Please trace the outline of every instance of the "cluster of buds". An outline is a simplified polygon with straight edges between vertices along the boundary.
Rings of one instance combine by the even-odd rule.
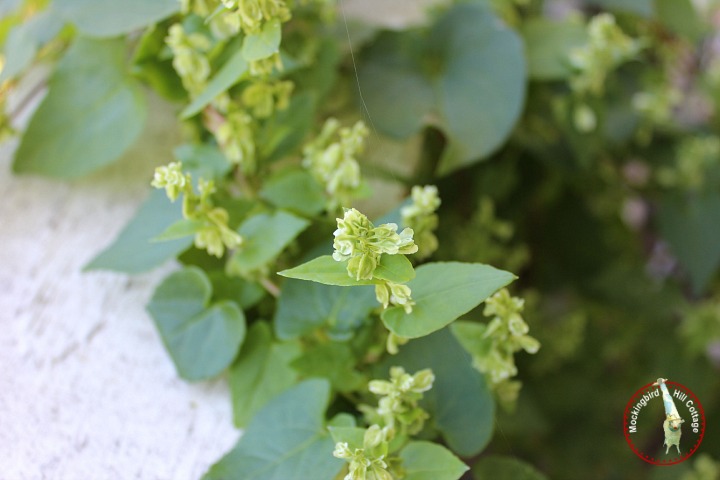
[[[584,46],[573,50],[569,58],[571,66],[576,70],[575,74],[571,79],[571,86],[576,93],[598,95],[602,94],[606,77],[614,69],[624,62],[635,56],[641,50],[641,43],[629,37],[617,26],[613,15],[605,13],[593,17],[588,26],[589,34],[589,42]]]
[[[439,207],[441,203],[436,186],[413,186],[411,193],[413,204],[401,208],[402,223],[413,230],[414,234],[415,242],[418,246],[417,258],[422,259],[426,258],[432,254],[438,247],[438,240],[433,231],[438,227],[438,217],[435,213]]]
[[[391,367],[390,372],[390,380],[370,380],[368,387],[371,392],[379,396],[378,407],[374,408],[364,405],[360,407],[369,423],[382,425],[390,440],[399,432],[403,434],[417,434],[422,430],[425,420],[430,417],[425,410],[418,406],[418,402],[422,399],[424,393],[432,388],[435,378],[433,372],[429,369],[421,370],[412,375],[408,373],[401,367]]]
[[[330,199],[329,206],[331,210],[340,205],[347,205],[356,194],[361,186],[360,168],[355,156],[362,152],[364,145],[364,141],[369,132],[364,123],[359,121],[351,128],[340,128],[339,122],[335,118],[331,118],[326,121],[320,134],[303,149],[303,166],[308,169],[324,187]],[[337,134],[339,141],[332,141]]]
[[[211,71],[209,62],[205,54],[212,46],[211,40],[203,34],[197,33],[186,33],[181,24],[175,24],[170,27],[165,41],[173,53],[173,66],[180,77],[185,88],[192,96],[197,95],[204,89]]]
[[[398,226],[393,223],[385,224],[375,227],[364,214],[355,209],[344,209],[344,217],[337,219],[337,228],[334,233],[334,249],[333,258],[337,261],[348,261],[347,270],[349,275],[357,280],[369,280],[373,278],[373,274],[379,263],[381,254],[411,254],[416,252],[418,248],[414,243],[412,229],[406,228],[399,233],[397,232]]]
[[[254,34],[261,31],[266,22],[274,20],[281,22],[285,22],[291,19],[291,12],[284,0],[222,0],[223,6],[237,17],[241,29],[247,35]]]
[[[362,448],[351,448],[347,442],[340,442],[336,443],[333,455],[337,458],[346,460],[349,464],[348,473],[343,480],[393,480],[393,477],[388,470],[388,465],[386,459],[388,452],[388,440],[386,437],[387,430],[381,428],[377,425],[372,425],[366,431],[363,438],[363,444]]]
[[[528,335],[529,328],[520,314],[524,307],[524,300],[510,295],[507,289],[502,289],[486,301],[484,316],[493,317],[484,332],[484,337],[488,342],[487,354],[473,359],[474,366],[488,377],[491,383],[495,387],[518,373],[516,368],[513,354],[521,349],[533,354],[539,350],[540,344],[536,339]]]
[[[184,173],[180,162],[173,162],[166,166],[157,167],[151,185],[156,188],[164,188],[168,197],[173,202],[183,193],[183,215],[186,220],[197,222],[194,243],[197,248],[206,250],[210,254],[221,258],[226,249],[236,249],[242,244],[242,237],[228,226],[228,214],[225,209],[213,206],[211,197],[215,190],[214,182],[200,179],[198,183],[199,195],[194,192],[190,174]]]
[[[243,90],[241,98],[244,105],[251,110],[253,116],[257,118],[267,118],[271,116],[275,110],[284,110],[288,106],[291,94],[294,88],[294,83],[290,81],[272,80],[263,79],[254,82]]]
[[[181,12],[186,15],[192,13],[206,20],[214,37],[218,39],[226,39],[238,33],[240,29],[240,17],[225,9],[221,11],[219,8],[222,4],[220,0],[181,0]]]

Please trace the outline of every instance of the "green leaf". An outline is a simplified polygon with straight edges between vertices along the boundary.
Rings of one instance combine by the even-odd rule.
[[[485,338],[486,324],[467,321],[457,321],[450,325],[450,328],[455,337],[466,351],[474,358],[478,357],[482,358],[486,356],[492,346],[492,339]]]
[[[352,450],[360,448],[363,448],[366,429],[357,427],[355,427],[353,422],[353,426],[328,426],[328,429],[335,443],[344,442],[348,443],[348,447]]]
[[[331,479],[343,468],[344,462],[331,456],[335,444],[323,426],[324,414],[329,401],[330,387],[327,381],[316,379],[306,381],[274,398],[252,419],[242,437],[233,449],[206,473],[204,480],[288,480]]]
[[[85,266],[84,270],[110,270],[133,274],[144,272],[153,269],[174,257],[191,246],[193,241],[191,238],[186,238],[163,242],[151,242],[151,239],[159,235],[169,226],[182,219],[180,202],[171,203],[163,190],[153,190],[148,198],[140,207],[134,217],[124,228],[112,244],[102,251]]]
[[[431,415],[431,422],[440,432],[450,448],[460,456],[467,457],[476,455],[485,447],[492,437],[495,407],[491,392],[486,385],[484,377],[471,366],[471,359],[448,330],[444,329],[431,335],[410,342],[402,347],[397,355],[386,358],[381,365],[382,370],[376,373],[376,378],[386,378],[390,367],[394,365],[402,366],[410,373],[427,368],[431,368],[436,378],[432,389],[425,393],[421,404]]]
[[[159,21],[177,12],[180,8],[180,3],[176,0],[55,0],[54,5],[56,10],[66,19],[76,25],[81,32],[87,35],[97,37],[113,37],[131,32]]]
[[[275,334],[281,339],[293,339],[323,328],[331,339],[338,341],[348,340],[377,305],[373,288],[359,287],[352,289],[304,281],[288,280],[283,284],[274,319]]]
[[[415,441],[410,443],[400,452],[400,457],[403,461],[403,467],[406,473],[404,480],[457,480],[470,468],[443,446],[431,442],[421,441]]]
[[[279,48],[281,39],[281,28],[280,21],[276,19],[265,23],[262,29],[259,33],[246,36],[244,40],[241,52],[244,59],[249,62],[264,59],[274,54],[279,52]]]
[[[207,379],[216,376],[232,363],[245,336],[245,317],[235,302],[223,301],[207,306],[211,296],[211,283],[203,271],[196,267],[187,267],[168,276],[156,289],[147,309],[155,321],[163,341],[171,356],[181,377],[191,381]]]
[[[708,30],[708,25],[702,22],[700,17],[696,9],[691,0],[655,0],[655,8],[658,18],[667,26],[676,33],[684,36],[693,41],[698,41]]]
[[[243,238],[242,248],[235,252],[228,263],[228,271],[235,272],[241,274],[253,272],[269,263],[293,240],[304,230],[309,226],[310,222],[285,211],[278,210],[271,214],[264,213],[252,216],[241,225],[238,231]]]
[[[187,144],[177,147],[174,151],[174,155],[176,159],[182,163],[183,170],[191,174],[193,180],[193,184],[197,187],[199,178],[206,180],[220,179],[225,176],[231,169],[231,165],[222,152],[216,145],[202,144]]]
[[[72,178],[91,172],[117,159],[126,149],[132,145],[142,130],[146,114],[145,98],[138,84],[125,72],[125,47],[123,39],[103,40],[93,40],[80,37],[72,46],[59,64],[49,83],[49,92],[36,111],[25,132],[15,156],[14,170],[19,173],[36,173],[61,178]]]
[[[264,123],[258,135],[258,142],[261,154],[269,162],[278,160],[294,152],[302,143],[312,128],[313,122],[307,120],[314,117],[316,105],[315,96],[309,93],[299,93],[292,96],[288,107],[283,110],[276,111],[273,116]]]
[[[669,244],[671,250],[676,256],[689,275],[695,293],[702,293],[706,288],[708,283],[720,265],[720,194],[713,192],[682,195],[678,194],[667,194],[659,200],[657,216],[660,230],[663,237]]]
[[[547,480],[546,476],[527,463],[512,457],[496,455],[492,455],[480,459],[472,468],[472,472],[475,480]]]
[[[325,255],[312,260],[296,267],[279,272],[277,274],[285,277],[312,281],[327,285],[345,286],[370,285],[376,283],[371,280],[356,280],[348,275],[346,262],[340,262],[336,261],[329,255]]]
[[[410,314],[405,313],[403,307],[392,307],[382,312],[382,319],[387,328],[399,336],[411,338],[421,337],[440,329],[477,306],[496,291],[517,278],[512,274],[487,265],[452,262],[446,263],[431,263],[420,266],[416,271],[417,277],[408,283],[412,291],[412,297],[416,304]]]
[[[445,174],[486,157],[495,151],[505,142],[521,113],[525,96],[526,71],[522,43],[516,33],[504,25],[488,6],[479,4],[460,4],[449,9],[430,31],[387,32],[380,35],[372,47],[368,49],[358,72],[369,114],[380,130],[392,136],[405,137],[417,132],[423,125],[436,125],[448,135],[449,143],[439,165],[439,173]]]
[[[205,224],[202,220],[181,219],[171,225],[159,235],[150,240],[154,242],[158,242],[177,239],[193,235],[203,228]]]
[[[531,78],[537,80],[560,80],[568,78],[573,72],[569,62],[569,55],[572,50],[585,44],[588,38],[586,26],[580,21],[573,19],[569,19],[561,22],[553,21],[543,18],[535,18],[523,23],[521,33],[525,43],[528,65],[528,72]]]
[[[349,345],[345,343],[330,342],[317,345],[305,352],[292,362],[292,367],[301,373],[303,377],[309,378],[316,377],[328,379],[335,390],[342,392],[347,392],[359,389],[366,381],[365,377],[355,370],[357,360]]]
[[[292,386],[297,382],[298,376],[297,372],[290,366],[290,362],[300,354],[300,346],[296,343],[273,343],[271,331],[265,322],[258,322],[250,328],[245,342],[235,363],[230,367],[228,379],[231,391],[235,426],[244,427],[253,416],[271,399]]]
[[[261,286],[256,283],[247,281],[238,277],[228,277],[223,270],[216,270],[207,272],[209,278],[212,284],[213,298],[217,300],[230,300],[235,302],[244,310],[251,308],[255,305],[265,296],[266,292]]]
[[[394,255],[382,254],[380,261],[373,274],[373,277],[376,278],[398,284],[402,284],[412,280],[415,276],[415,272],[412,265],[405,255],[399,254]]]
[[[181,118],[186,119],[195,115],[222,93],[226,91],[233,86],[243,78],[248,70],[248,64],[243,55],[242,51],[238,50],[228,59],[208,83],[204,90],[182,111]]]
[[[329,255],[319,257],[296,267],[279,272],[278,274],[285,277],[312,281],[328,285],[347,286],[371,285],[380,283],[377,279],[390,281],[396,283],[405,283],[414,277],[414,271],[411,264],[404,255],[382,255],[372,280],[357,280],[349,276],[347,272],[347,262],[337,262]]]
[[[14,27],[6,39],[3,51],[5,58],[2,70],[0,74],[0,82],[13,78],[24,71],[32,62],[39,48],[55,37],[59,32],[63,25],[62,21],[52,9],[48,8],[29,19],[25,22]]]
[[[307,215],[314,215],[324,210],[326,201],[323,188],[308,171],[300,169],[287,169],[279,172],[270,177],[264,184],[260,192],[260,196],[277,207]]]

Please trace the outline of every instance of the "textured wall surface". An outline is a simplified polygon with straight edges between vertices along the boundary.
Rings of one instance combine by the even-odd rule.
[[[155,107],[143,142],[117,164],[85,179],[70,182],[11,175],[11,145],[0,146],[0,391],[0,480],[31,479],[198,479],[209,465],[230,449],[240,434],[233,428],[229,393],[223,380],[190,385],[180,380],[144,307],[155,286],[174,265],[134,277],[106,272],[80,272],[85,263],[112,241],[146,195],[154,165],[170,159],[167,146],[180,141],[163,127],[169,113]]]

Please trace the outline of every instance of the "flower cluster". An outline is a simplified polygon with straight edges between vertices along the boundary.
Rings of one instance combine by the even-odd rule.
[[[181,12],[186,15],[192,13],[206,20],[214,37],[218,39],[225,39],[237,34],[240,30],[240,16],[225,9],[221,10],[219,8],[222,4],[220,0],[181,0]]]
[[[393,438],[400,428],[400,434],[415,434],[421,431],[425,421],[429,416],[418,404],[424,393],[432,388],[435,377],[432,371],[428,369],[421,370],[412,375],[408,374],[402,367],[391,367],[390,372],[390,380],[373,380],[369,382],[369,391],[381,397],[376,408],[361,405],[361,409],[365,414],[369,423],[383,425],[389,438]]]
[[[262,30],[263,26],[268,22],[274,20],[281,22],[285,22],[291,19],[291,13],[285,1],[281,0],[222,0],[223,6],[237,16],[241,28],[246,35],[257,33]]]
[[[241,98],[244,105],[251,110],[253,116],[257,118],[267,118],[271,116],[276,109],[283,110],[288,107],[290,96],[294,88],[293,82],[276,80],[272,81],[266,79],[262,79],[254,82],[244,89]]]
[[[185,88],[192,96],[199,94],[205,87],[211,71],[210,64],[205,54],[211,47],[211,40],[203,34],[197,33],[186,33],[181,24],[175,24],[170,27],[165,41],[173,53],[173,66],[180,77]]]
[[[494,387],[518,373],[513,354],[522,349],[532,354],[536,353],[540,346],[539,342],[534,338],[528,335],[529,328],[520,314],[524,306],[524,300],[510,295],[507,289],[502,289],[487,300],[484,312],[484,316],[493,316],[484,333],[484,337],[488,342],[486,355],[474,357],[473,362],[476,368],[487,375]]]
[[[641,50],[641,43],[629,37],[617,26],[613,15],[605,13],[593,17],[588,26],[589,36],[589,42],[584,46],[573,50],[569,58],[571,66],[576,70],[575,74],[571,79],[571,86],[576,93],[583,94],[589,93],[596,95],[602,94],[606,77],[610,72],[624,62],[635,56]]]
[[[386,436],[386,430],[381,428],[377,425],[372,425],[366,431],[364,435],[362,448],[351,448],[347,442],[337,442],[333,453],[334,457],[346,460],[349,464],[348,474],[344,478],[344,480],[393,480],[393,477],[388,470],[388,466],[385,460],[388,452],[388,442]]]
[[[437,187],[433,186],[413,186],[411,193],[413,204],[401,208],[402,223],[413,230],[414,234],[415,242],[418,246],[417,258],[422,259],[426,258],[432,254],[438,247],[438,240],[433,231],[438,227],[438,217],[435,212],[439,208],[441,201],[438,195]]]
[[[182,171],[182,164],[179,162],[173,162],[165,166],[156,167],[151,185],[156,188],[164,188],[169,199],[174,202],[182,192],[186,192],[191,183],[191,179],[190,175]]]
[[[416,252],[418,248],[413,242],[413,229],[406,228],[397,234],[398,226],[393,223],[385,224],[375,227],[364,214],[355,209],[344,209],[344,217],[337,219],[337,228],[334,233],[334,249],[333,258],[337,261],[348,261],[347,269],[348,275],[358,280],[369,280],[373,278],[373,273],[378,265],[382,254],[411,254]]]
[[[329,209],[333,210],[340,205],[347,205],[358,192],[361,185],[360,169],[356,156],[364,149],[364,141],[369,132],[364,123],[359,121],[351,128],[340,128],[339,122],[333,118],[329,118],[325,123],[320,134],[303,149],[303,166],[311,171],[314,176],[324,187],[329,197]],[[339,141],[332,141],[337,134]]]
[[[156,188],[163,188],[171,201],[175,201],[183,193],[183,215],[186,220],[193,222],[195,236],[194,243],[197,248],[206,250],[210,254],[220,258],[224,253],[226,248],[231,249],[238,248],[242,242],[242,237],[228,226],[228,214],[225,209],[213,206],[211,197],[215,190],[214,182],[200,179],[198,183],[199,195],[194,192],[190,174],[184,173],[180,162],[173,162],[168,165],[157,167],[151,185]]]

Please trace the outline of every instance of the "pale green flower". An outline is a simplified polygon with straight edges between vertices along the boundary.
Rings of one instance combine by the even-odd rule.
[[[398,234],[396,224],[384,224],[376,227],[360,212],[353,208],[345,210],[343,218],[337,218],[337,228],[334,233],[334,249],[333,258],[337,261],[344,261],[349,260],[347,268],[349,275],[357,280],[367,280],[372,279],[373,273],[379,262],[381,254],[409,254],[414,253],[418,250],[412,239],[413,232],[408,227]],[[396,290],[398,300],[404,298],[404,290],[398,289]]]
[[[189,174],[183,173],[181,162],[173,162],[165,166],[156,167],[151,185],[156,188],[164,188],[168,197],[171,201],[175,201],[178,197],[180,193],[184,192],[188,188],[190,188],[191,183]]]

